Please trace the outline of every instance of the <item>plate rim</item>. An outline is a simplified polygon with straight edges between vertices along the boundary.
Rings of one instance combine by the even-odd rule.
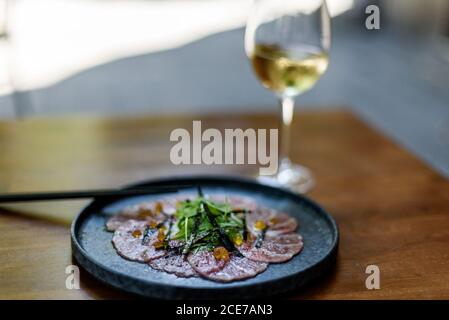
[[[279,279],[270,279],[261,283],[247,285],[239,281],[240,286],[232,287],[215,288],[200,286],[193,287],[176,284],[163,284],[147,279],[137,278],[113,269],[106,265],[98,261],[85,250],[78,239],[77,232],[85,219],[97,206],[102,207],[128,197],[128,196],[105,200],[93,199],[80,210],[72,222],[70,230],[72,254],[75,258],[76,262],[80,264],[91,276],[105,284],[126,292],[143,296],[150,297],[150,296],[141,292],[133,291],[106,280],[96,274],[80,260],[86,260],[114,276],[118,276],[129,280],[141,282],[145,285],[164,288],[168,286],[174,290],[187,290],[191,292],[204,290],[209,291],[224,292],[242,287],[248,288],[253,287],[261,287],[274,282],[282,281],[284,282],[291,278],[295,278],[296,274],[289,275]],[[180,176],[172,176],[142,180],[134,183],[124,185],[121,189],[131,189],[139,187],[143,185],[162,185],[175,182],[189,181],[196,180],[215,184],[220,181],[232,184],[249,184],[266,190],[267,189],[287,195],[291,198],[298,198],[303,202],[312,207],[323,216],[330,225],[333,231],[333,240],[328,249],[320,260],[301,270],[301,273],[307,272],[308,270],[322,266],[326,269],[330,268],[329,262],[335,260],[338,251],[340,236],[340,232],[337,224],[335,220],[323,207],[313,200],[306,196],[284,188],[268,185],[247,177],[228,175],[182,175]],[[282,293],[290,290],[288,288],[274,294]],[[306,283],[291,287],[295,288],[303,286]],[[151,297],[160,298],[164,296],[152,295]]]

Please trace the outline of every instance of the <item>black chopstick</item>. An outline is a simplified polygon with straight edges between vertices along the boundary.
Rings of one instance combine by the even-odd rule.
[[[47,201],[52,200],[68,200],[72,199],[101,198],[114,198],[126,196],[146,195],[153,194],[173,192],[177,192],[182,187],[188,187],[190,186],[177,185],[175,186],[163,186],[143,187],[131,189],[106,189],[90,190],[74,191],[52,192],[24,193],[13,193],[0,195],[0,203],[15,202]]]

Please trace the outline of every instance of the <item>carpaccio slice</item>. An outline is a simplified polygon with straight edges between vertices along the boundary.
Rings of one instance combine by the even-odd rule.
[[[170,253],[158,259],[151,260],[148,264],[153,268],[157,270],[163,271],[174,274],[180,277],[184,277],[186,278],[196,276],[199,274],[195,271],[189,263],[184,255],[178,254],[170,254]]]
[[[303,247],[302,237],[296,233],[289,233],[287,234],[280,235],[273,237],[266,237],[263,241],[260,247],[256,247],[256,242],[254,239],[246,242],[237,248],[247,258],[255,261],[277,263],[289,260],[301,251]]]
[[[223,269],[226,263],[224,260],[216,260],[212,252],[204,250],[199,252],[194,253],[190,253],[187,258],[188,261],[195,271],[204,276],[206,276],[211,273]]]
[[[106,223],[106,227],[108,231],[114,231],[124,223],[132,219],[134,220],[145,221],[149,223],[157,224],[162,222],[166,219],[166,215],[162,213],[163,210],[165,214],[166,207],[171,210],[171,204],[167,201],[155,201],[153,202],[145,202],[138,204],[126,207],[119,213],[111,217]]]
[[[255,227],[256,221],[263,221],[267,227],[266,236],[271,237],[288,233],[292,232],[296,230],[298,226],[297,220],[289,215],[285,213],[266,208],[259,208],[246,215],[247,223],[247,227],[253,235],[257,235],[260,231]]]
[[[118,253],[123,257],[127,259],[142,262],[146,262],[164,256],[167,252],[164,250],[155,249],[154,245],[158,240],[158,234],[157,229],[150,229],[145,242],[143,243],[144,234],[148,226],[147,221],[128,220],[115,230],[112,242]]]
[[[267,263],[255,261],[249,259],[245,257],[239,257],[235,254],[231,254],[229,260],[222,269],[217,271],[206,274],[203,274],[204,277],[211,280],[222,282],[228,282],[250,278],[251,278],[264,271],[265,271],[268,265]]]
[[[257,207],[257,203],[252,199],[248,197],[242,196],[237,196],[231,195],[233,196],[217,195],[215,194],[210,196],[210,200],[222,203],[226,203],[226,202],[234,209],[245,209],[251,211],[255,210]]]

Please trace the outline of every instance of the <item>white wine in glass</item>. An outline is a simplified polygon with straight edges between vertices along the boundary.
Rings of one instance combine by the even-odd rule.
[[[294,97],[312,88],[326,70],[328,65],[328,53],[330,46],[330,19],[325,0],[256,0],[254,7],[247,24],[245,38],[245,50],[251,62],[256,75],[264,86],[275,93],[279,97],[280,111],[280,139],[279,166],[277,174],[269,177],[265,176],[258,177],[264,182],[290,188],[299,192],[307,192],[314,184],[314,179],[309,169],[292,163],[289,158],[290,134],[290,128],[294,112]]]

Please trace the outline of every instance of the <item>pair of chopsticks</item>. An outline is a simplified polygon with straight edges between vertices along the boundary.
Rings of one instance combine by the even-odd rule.
[[[22,193],[0,194],[0,203],[24,202],[41,201],[61,200],[82,199],[92,198],[101,199],[115,198],[127,196],[132,196],[165,193],[174,192],[178,192],[180,188],[193,187],[190,185],[178,185],[174,186],[160,186],[144,187],[132,189],[104,189],[92,190],[74,191],[52,192]]]

